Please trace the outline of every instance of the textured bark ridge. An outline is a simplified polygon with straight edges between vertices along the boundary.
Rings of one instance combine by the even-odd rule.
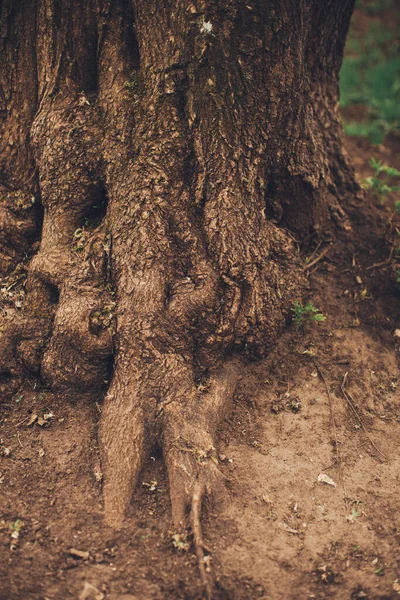
[[[343,224],[345,199],[358,189],[342,149],[342,135],[338,113],[338,73],[353,2],[348,0],[298,2],[290,0],[268,2],[223,0],[217,2],[152,0],[22,1],[5,0],[1,9],[1,70],[0,206],[0,267],[4,278],[2,323],[1,385],[14,389],[28,376],[45,386],[104,399],[100,431],[104,479],[105,518],[113,527],[122,525],[141,467],[155,442],[162,446],[169,475],[173,518],[176,524],[191,521],[200,548],[199,516],[202,498],[221,486],[215,443],[215,429],[228,410],[243,361],[265,356],[285,323],[292,302],[301,296],[302,282],[293,234],[300,238]]]

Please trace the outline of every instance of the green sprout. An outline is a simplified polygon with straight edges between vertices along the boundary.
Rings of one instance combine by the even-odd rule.
[[[139,79],[136,73],[132,73],[129,79],[125,82],[124,87],[130,92],[137,92],[139,88]]]
[[[293,315],[293,319],[299,327],[307,321],[316,322],[321,322],[326,320],[326,318],[319,309],[315,307],[312,301],[307,302],[304,306],[299,301],[295,301],[292,308]]]
[[[371,167],[374,169],[374,175],[363,180],[362,184],[365,189],[369,189],[382,203],[385,199],[387,194],[400,191],[400,186],[390,186],[388,180],[391,178],[400,178],[400,171],[393,167],[386,165],[380,161],[376,161],[374,157],[371,157],[370,162]],[[396,201],[396,210],[400,211],[400,203]]]

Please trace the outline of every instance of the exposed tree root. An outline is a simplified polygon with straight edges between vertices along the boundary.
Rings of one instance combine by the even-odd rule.
[[[117,376],[103,406],[100,430],[100,443],[103,457],[105,517],[107,523],[116,528],[122,527],[130,499],[146,456],[158,437],[163,448],[169,477],[173,520],[176,526],[188,525],[187,518],[190,513],[198,480],[202,482],[202,496],[212,497],[221,493],[223,489],[223,477],[219,470],[214,438],[216,428],[229,409],[239,372],[239,361],[229,361],[218,373],[213,375],[207,390],[202,392],[196,389],[193,379],[188,383],[191,369],[183,365],[180,375],[172,374],[173,380],[169,386],[165,377],[161,382],[160,394],[164,391],[166,396],[163,408],[159,409],[157,424],[155,420],[156,405],[146,383],[126,385],[126,378],[122,387]],[[132,381],[136,382],[133,374]]]
[[[207,600],[211,600],[212,596],[212,586],[213,588],[210,572],[211,572],[210,565],[206,566],[206,557],[204,551],[205,548],[203,540],[201,524],[201,515],[202,503],[205,492],[201,472],[195,484],[192,500],[191,523],[193,533],[195,550],[197,558],[200,576],[203,587],[204,594]]]
[[[227,361],[223,367],[211,376],[205,390],[197,390],[193,378],[193,371],[188,365],[172,362],[175,366],[175,372],[167,372],[159,382],[159,393],[164,392],[163,402],[159,404],[156,421],[155,416],[156,404],[143,402],[143,398],[151,396],[146,386],[121,389],[118,376],[107,397],[102,413],[100,436],[105,477],[103,492],[105,507],[105,521],[111,526],[118,529],[123,526],[127,508],[145,458],[156,438],[160,438],[168,471],[173,520],[176,527],[192,527],[193,541],[205,598],[211,599],[213,586],[211,570],[205,552],[201,524],[202,507],[204,499],[224,495],[223,476],[218,467],[218,460],[214,439],[215,431],[222,418],[227,415],[240,372],[241,363],[237,359]]]
[[[117,529],[122,527],[126,516],[127,508],[144,462],[154,441],[154,436],[150,435],[151,424],[154,420],[155,403],[151,398],[146,403],[145,396],[135,378],[134,368],[130,375],[120,378],[121,365],[117,363],[113,381],[104,403],[102,411],[99,436],[102,458],[102,467],[105,475],[103,490],[106,523]]]

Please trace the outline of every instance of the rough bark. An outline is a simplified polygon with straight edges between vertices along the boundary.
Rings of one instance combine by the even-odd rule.
[[[338,105],[338,76],[353,0],[272,1],[129,0],[106,1],[5,0],[1,9],[1,88],[0,189],[1,217],[0,266],[3,276],[2,351],[0,366],[3,384],[14,390],[27,375],[51,387],[104,400],[99,434],[104,474],[105,520],[115,527],[121,526],[141,468],[154,443],[162,446],[169,475],[173,519],[178,525],[190,517],[200,545],[198,518],[202,498],[221,486],[215,443],[215,429],[228,410],[242,363],[265,356],[284,325],[294,299],[301,297],[302,279],[295,239],[334,230],[345,219],[345,199],[359,190],[343,151]]]

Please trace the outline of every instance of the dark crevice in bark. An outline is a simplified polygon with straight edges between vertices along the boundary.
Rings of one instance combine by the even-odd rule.
[[[5,384],[11,381],[12,377],[12,375],[11,371],[7,370],[0,372],[0,385]]]
[[[162,447],[156,442],[153,447],[151,451],[151,455],[155,460],[159,460],[163,459],[163,456]]]
[[[35,235],[30,242],[37,242],[39,248],[40,239],[41,241],[42,232],[44,217],[44,208],[41,199],[39,191],[35,196],[35,202],[34,206],[35,212],[35,216],[36,230]]]
[[[104,386],[103,387],[103,399],[112,381],[113,376],[114,372],[115,356],[114,352],[107,357],[105,361],[106,365],[105,370],[106,376],[103,382]]]
[[[47,281],[46,285],[48,293],[48,299],[50,304],[54,306],[58,304],[59,302],[60,294],[59,290],[57,286]]]
[[[283,213],[282,205],[277,196],[277,185],[273,176],[268,177],[265,178],[268,180],[268,184],[265,189],[265,193],[266,215],[269,218],[275,220],[278,224],[281,221]]]
[[[196,176],[198,167],[195,151],[192,145],[191,145],[190,149],[184,161],[183,172],[182,179],[183,177],[183,182],[186,188],[193,191],[194,185],[193,185]],[[190,134],[188,134],[188,138],[191,138]]]
[[[100,226],[107,214],[109,200],[106,189],[104,185],[98,185],[91,196],[91,203],[88,205],[83,214],[81,226],[85,227],[88,231],[92,231]]]
[[[319,220],[324,221],[323,208],[319,206],[319,192],[308,182],[299,176],[290,177],[290,176],[281,175],[277,181],[277,193],[282,209],[282,221],[286,227],[293,232],[298,234],[307,235],[310,231],[319,226]]]

